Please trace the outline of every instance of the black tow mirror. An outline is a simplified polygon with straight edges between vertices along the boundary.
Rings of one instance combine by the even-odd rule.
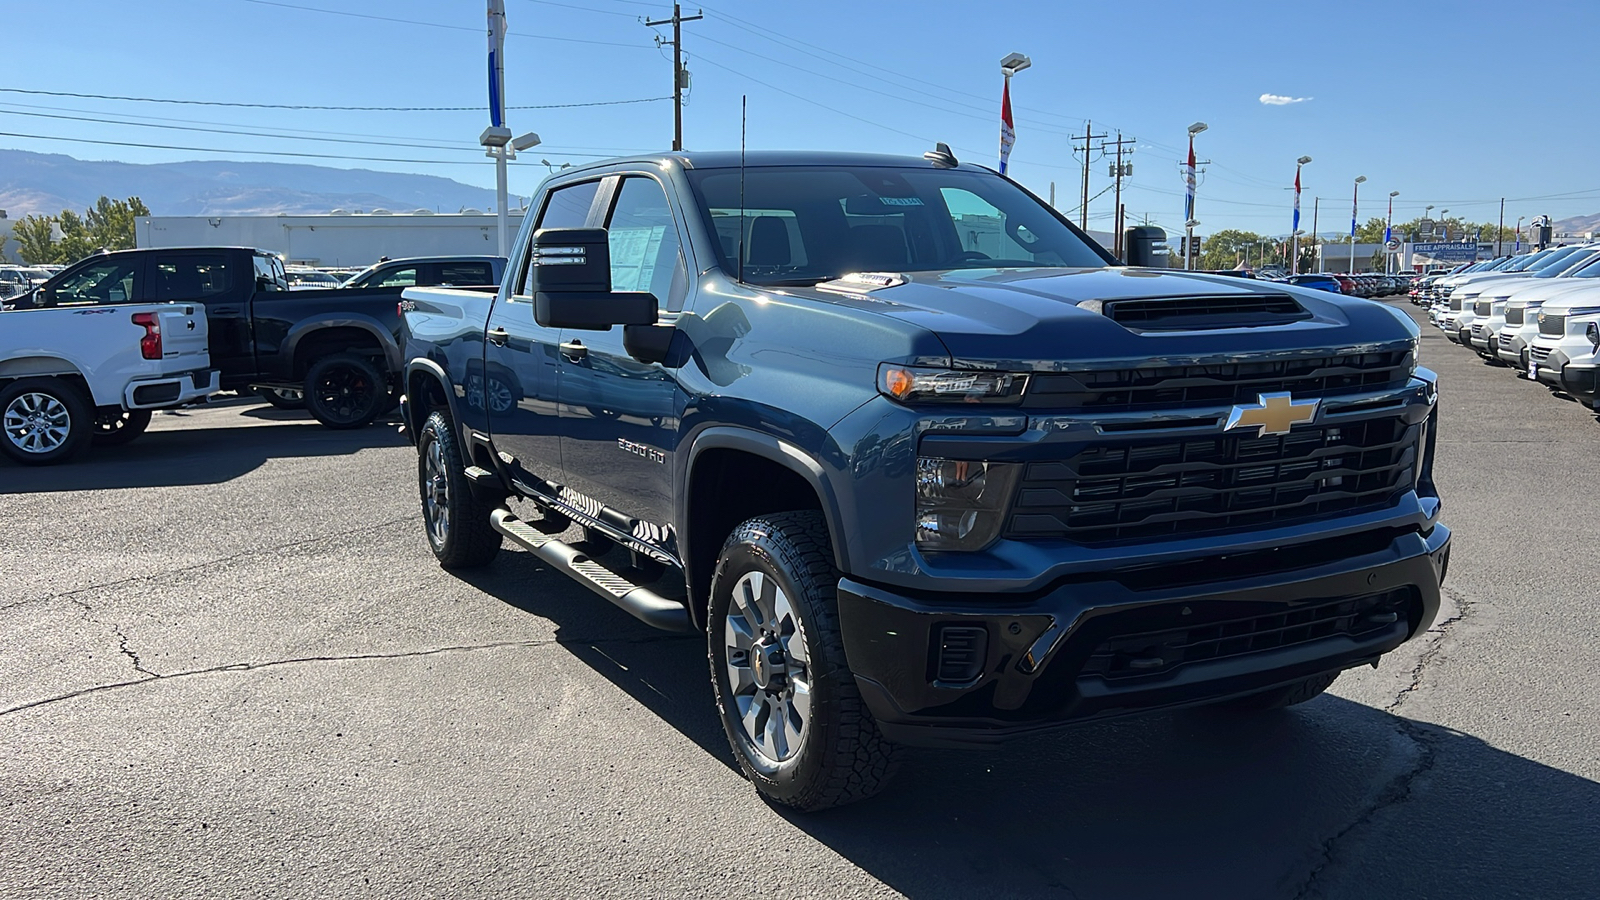
[[[1124,237],[1125,261],[1127,265],[1137,267],[1168,268],[1170,249],[1166,242],[1167,236],[1164,230],[1155,226],[1134,226],[1126,229]]]
[[[657,299],[647,292],[612,292],[608,237],[605,228],[554,228],[538,230],[533,236],[529,272],[535,319],[542,327],[593,330],[607,330],[616,325],[631,326],[653,325],[657,320]]]

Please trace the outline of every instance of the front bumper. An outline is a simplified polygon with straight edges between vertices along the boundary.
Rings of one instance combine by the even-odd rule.
[[[127,409],[153,409],[179,406],[202,400],[220,390],[220,371],[215,369],[203,369],[165,377],[132,381],[125,388],[122,405]]]
[[[838,586],[839,615],[848,662],[870,710],[890,740],[927,745],[983,745],[1071,723],[1212,702],[1371,662],[1428,628],[1439,609],[1439,590],[1448,565],[1450,532],[1438,524],[1426,531],[1368,532],[1294,548],[1218,558],[1203,565],[1131,568],[1071,580],[1037,595],[916,595],[844,578]],[[970,663],[964,681],[948,682],[952,643],[958,643],[956,661]],[[1202,570],[1213,580],[1195,581]]]

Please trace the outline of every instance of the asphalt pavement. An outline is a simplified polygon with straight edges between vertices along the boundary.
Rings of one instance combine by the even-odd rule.
[[[1442,417],[1436,472],[1455,539],[1445,610],[1432,632],[1372,668],[1347,672],[1326,696],[1286,712],[1251,717],[1198,710],[1077,728],[984,751],[913,750],[892,788],[870,802],[806,817],[768,807],[737,773],[712,708],[703,639],[655,633],[509,546],[490,568],[460,577],[440,570],[428,552],[418,512],[414,453],[391,425],[334,433],[297,414],[239,402],[157,416],[151,434],[54,469],[0,468],[0,897],[865,897],[1592,898],[1600,895],[1600,570],[1589,541],[1600,425],[1590,412],[1446,342],[1424,319],[1423,364],[1440,372]]]

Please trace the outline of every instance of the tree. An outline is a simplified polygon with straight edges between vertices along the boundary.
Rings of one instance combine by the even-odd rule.
[[[29,215],[16,223],[13,229],[13,236],[18,244],[18,255],[27,264],[43,264],[56,262],[56,251],[52,235],[52,227],[55,223],[54,217],[47,216]]]
[[[103,196],[82,216],[70,210],[64,210],[57,216],[30,215],[19,222],[13,230],[19,249],[19,256],[30,264],[53,263],[69,264],[102,249],[111,250],[129,249],[136,245],[136,218],[151,215],[148,208],[137,196],[118,201]],[[54,237],[57,226],[61,235],[59,240]]]
[[[1252,260],[1259,254],[1261,241],[1266,240],[1259,235],[1252,232],[1230,229],[1225,229],[1215,233],[1203,242],[1197,268],[1206,269],[1230,269],[1243,265],[1247,248],[1249,248]]]

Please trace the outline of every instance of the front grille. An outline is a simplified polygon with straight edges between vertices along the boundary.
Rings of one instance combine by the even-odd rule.
[[[1543,362],[1547,360],[1553,349],[1544,347],[1535,346],[1530,348],[1529,353],[1530,359],[1536,362]]]
[[[1540,334],[1550,336],[1562,336],[1565,332],[1566,315],[1541,314],[1539,318],[1539,328]]]
[[[1292,298],[1285,295],[1261,294],[1239,296],[1156,298],[1108,301],[1101,307],[1105,316],[1128,328],[1142,330],[1237,327],[1281,324],[1310,318],[1311,314]]]
[[[1473,324],[1471,327],[1471,334],[1473,338],[1482,338],[1485,330],[1484,325],[1478,324]]]
[[[1228,435],[1136,441],[1088,447],[1063,460],[1031,462],[1026,468],[1007,527],[1007,536],[1016,539],[1060,538],[1086,544],[1174,537],[1291,523],[1298,520],[1386,507],[1416,480],[1417,449],[1423,425],[1408,425],[1395,417],[1262,436]]]
[[[1253,653],[1301,645],[1340,635],[1359,641],[1389,632],[1398,621],[1409,621],[1415,600],[1414,589],[1407,587],[1367,596],[1308,604],[1268,614],[1226,619],[1166,630],[1119,634],[1103,640],[1090,654],[1080,674],[1116,681],[1166,674],[1188,664],[1238,657]]]
[[[1508,325],[1520,325],[1524,324],[1524,308],[1519,307],[1515,308],[1508,306],[1505,311],[1505,320]]]
[[[1259,393],[1292,392],[1297,399],[1402,386],[1410,376],[1412,362],[1409,351],[1399,351],[1206,365],[1141,368],[1032,376],[1022,405],[1032,408],[1093,409],[1097,411],[1128,411],[1256,403]]]

